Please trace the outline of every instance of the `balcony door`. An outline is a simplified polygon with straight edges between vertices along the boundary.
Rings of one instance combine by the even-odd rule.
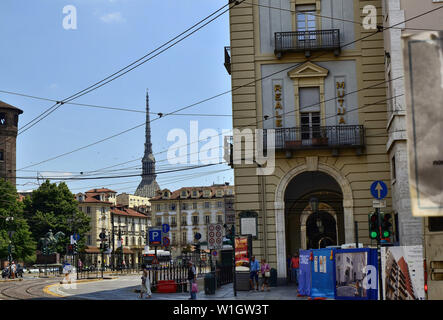
[[[300,118],[301,140],[303,141],[303,145],[308,145],[312,144],[312,138],[318,138],[320,135],[321,113],[320,110],[320,87],[303,87],[299,88],[300,114]]]
[[[312,139],[320,137],[320,112],[300,112],[301,119],[300,124],[301,122],[301,136],[303,145],[312,145]]]
[[[297,14],[296,12],[297,33],[298,31],[297,39],[299,47],[304,47],[308,48],[312,46],[312,45],[316,40],[316,35],[314,31],[317,31],[315,11],[315,6],[296,6]]]

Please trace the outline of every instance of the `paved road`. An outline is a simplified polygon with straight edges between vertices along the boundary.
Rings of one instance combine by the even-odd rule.
[[[54,294],[65,299],[110,300],[139,300],[139,293],[135,292],[140,286],[140,275],[133,275],[131,276],[123,276],[113,279],[80,283],[76,283],[74,287],[60,284],[52,286],[48,290]],[[308,298],[297,297],[296,288],[292,286],[271,287],[271,292],[241,291],[237,291],[237,297],[234,296],[232,283],[217,289],[215,295],[206,295],[202,286],[202,280],[197,297],[200,300],[300,300],[304,300]],[[153,293],[151,300],[188,300],[190,293],[172,293],[168,294],[162,293]]]
[[[43,290],[48,285],[60,282],[60,278],[41,278],[27,277],[25,276],[22,281],[17,280],[13,280],[5,281],[0,282],[0,300],[39,300],[56,299],[54,296],[46,294]]]

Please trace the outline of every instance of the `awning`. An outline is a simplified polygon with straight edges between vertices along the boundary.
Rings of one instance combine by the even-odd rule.
[[[126,248],[123,248],[123,253],[126,254],[133,254],[134,252],[130,249]]]
[[[84,252],[89,253],[101,253],[100,249],[96,247],[90,246],[86,246],[84,250]]]

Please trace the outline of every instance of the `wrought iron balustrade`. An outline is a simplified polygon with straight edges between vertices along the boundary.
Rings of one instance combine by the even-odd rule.
[[[274,146],[276,150],[284,151],[289,150],[327,148],[331,149],[346,148],[360,148],[364,147],[364,142],[365,134],[363,125],[338,125],[336,126],[300,127],[286,128],[279,128],[275,129],[275,142]],[[264,150],[268,149],[267,140],[268,130],[264,128],[263,137],[264,143],[263,141]]]
[[[306,55],[310,55],[309,51],[318,50],[333,50],[336,55],[338,55],[340,50],[340,29],[333,29],[329,30],[300,31],[292,32],[275,32],[275,54],[280,58],[284,52],[296,52],[305,51]]]

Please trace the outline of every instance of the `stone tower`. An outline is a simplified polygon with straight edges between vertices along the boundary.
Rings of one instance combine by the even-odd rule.
[[[19,114],[23,114],[23,111],[0,100],[0,178],[6,179],[15,186],[16,180],[16,139],[17,135]]]
[[[150,126],[149,103],[149,96],[147,91],[146,94],[146,120],[145,137],[145,141],[144,156],[142,160],[142,180],[139,185],[135,193],[136,196],[146,197],[149,198],[154,197],[159,189],[160,189],[158,183],[156,182],[155,167],[155,159],[152,153],[151,134]]]

